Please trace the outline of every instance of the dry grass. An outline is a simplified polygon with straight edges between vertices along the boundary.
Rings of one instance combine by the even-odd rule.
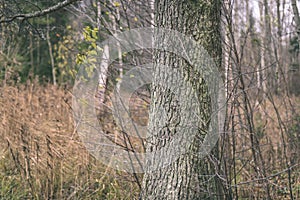
[[[7,86],[0,88],[0,181],[0,199],[133,199],[138,196],[138,187],[130,181],[134,180],[128,175],[119,173],[106,167],[89,155],[79,138],[73,125],[71,105],[71,96],[68,91],[51,85],[41,86],[36,83],[29,83],[25,85],[15,86]]]
[[[237,107],[234,114],[233,122],[230,126],[226,141],[224,157],[227,167],[227,171],[232,189],[242,199],[267,199],[267,193],[266,188],[269,187],[270,191],[270,195],[272,199],[290,199],[289,188],[289,183],[291,183],[294,199],[300,198],[300,160],[299,156],[300,146],[300,117],[299,97],[274,96],[266,99],[262,103],[258,104],[250,99],[253,119],[253,132],[251,135],[247,118],[250,113],[246,113],[242,104]],[[257,161],[254,160],[253,151],[252,152],[253,144],[256,152],[256,156]],[[254,139],[254,145],[251,141],[252,134]]]
[[[36,83],[29,83],[25,85],[0,87],[0,94],[0,199],[134,199],[138,197],[139,189],[132,176],[111,170],[89,155],[74,129],[71,105],[71,94],[66,90],[51,85],[41,86]],[[232,189],[237,188],[239,199],[262,199],[266,197],[265,184],[269,185],[273,199],[289,199],[288,188],[288,169],[285,161],[287,158],[290,169],[294,198],[300,198],[300,175],[299,156],[300,142],[299,107],[292,111],[286,98],[277,97],[273,99],[274,105],[269,99],[261,106],[253,107],[255,130],[255,134],[258,138],[266,173],[265,179],[258,175],[259,171],[252,158],[250,134],[244,126],[245,114],[242,110],[236,113],[236,125],[234,133],[236,149],[234,153],[232,149],[233,143],[232,137],[227,140],[229,146],[224,154],[229,170],[227,176]],[[147,113],[148,105],[142,98],[138,99],[135,93],[130,103],[132,105],[131,110],[133,120],[142,125],[147,124]],[[119,132],[112,120],[111,114],[107,113],[100,118],[105,129],[113,133]],[[294,105],[299,105],[299,98],[294,97],[290,99]],[[285,142],[286,146],[286,153],[282,150]],[[276,112],[276,108],[280,116],[280,120]]]

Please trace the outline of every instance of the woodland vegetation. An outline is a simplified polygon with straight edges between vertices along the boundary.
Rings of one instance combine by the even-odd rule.
[[[295,0],[219,0],[182,1],[178,0],[86,0],[55,0],[51,1],[31,0],[0,0],[0,199],[296,199],[300,199],[300,19],[299,10],[300,4]],[[179,31],[198,41],[208,52],[218,65],[224,83],[226,102],[225,120],[217,145],[210,155],[200,160],[189,155],[181,157],[171,165],[154,173],[131,173],[117,170],[106,165],[89,153],[78,132],[78,121],[74,120],[72,100],[76,76],[82,63],[95,53],[98,42],[103,42],[109,37],[125,31],[145,27],[162,27]],[[172,94],[152,84],[145,85],[134,92],[131,96],[129,110],[131,118],[135,123],[145,126],[149,123],[150,137],[134,139],[119,126],[113,116],[113,98],[115,88],[119,89],[125,74],[135,66],[139,66],[151,62],[160,56],[165,64],[191,69],[187,63],[165,52],[159,52],[148,49],[123,52],[120,45],[115,49],[119,56],[112,64],[102,63],[103,70],[100,75],[99,86],[95,96],[97,115],[100,125],[109,138],[115,138],[114,142],[129,152],[145,152],[162,146],[155,138],[155,125],[159,120],[155,114],[155,102],[167,102],[169,107],[173,106]],[[205,87],[199,78],[191,81],[204,95]],[[165,132],[159,132],[161,137],[171,136],[176,133],[170,128]],[[175,110],[170,111],[170,124],[177,120]],[[163,79],[163,75],[155,73],[154,80]],[[104,46],[103,52],[111,50],[109,46]],[[198,149],[193,148],[191,155],[195,155]],[[204,113],[208,113],[210,109],[204,106]],[[204,125],[198,129],[204,130],[208,128]]]

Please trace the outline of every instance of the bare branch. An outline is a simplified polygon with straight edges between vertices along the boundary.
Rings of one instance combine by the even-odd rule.
[[[5,18],[7,19],[0,20],[0,24],[3,23],[9,23],[17,19],[24,20],[37,17],[43,16],[50,13],[57,11],[67,6],[76,2],[81,1],[79,0],[65,0],[65,1],[58,3],[55,5],[43,10],[38,11],[31,13],[23,14],[25,13],[19,13],[12,16]]]

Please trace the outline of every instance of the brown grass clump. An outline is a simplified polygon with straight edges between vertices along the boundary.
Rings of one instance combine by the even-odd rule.
[[[25,85],[0,87],[0,181],[0,199],[133,199],[138,196],[138,189],[136,184],[132,183],[132,178],[128,175],[116,172],[106,167],[89,155],[74,129],[71,105],[71,95],[69,91],[52,85],[41,86],[36,83],[28,83]]]

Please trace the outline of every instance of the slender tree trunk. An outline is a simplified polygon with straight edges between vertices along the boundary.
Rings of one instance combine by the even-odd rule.
[[[37,74],[38,74],[40,69],[41,55],[41,50],[40,45],[41,47],[40,42],[40,37],[37,37],[36,44],[36,52],[37,50],[36,54],[35,67],[35,69]],[[39,25],[37,25],[37,29],[39,29]]]
[[[298,37],[298,43],[300,40],[300,20],[299,11],[297,5],[296,0],[291,0],[292,7],[294,15],[294,19],[296,24],[296,29]]]
[[[177,97],[168,89],[157,84],[163,80],[167,79],[173,83],[181,83],[185,80],[190,81],[200,96],[201,101],[200,110],[201,115],[198,120],[199,125],[196,138],[189,152],[179,157],[176,161],[165,167],[153,172],[147,170],[144,175],[141,195],[143,199],[159,199],[163,200],[168,199],[172,200],[179,199],[223,199],[222,187],[217,174],[217,150],[214,150],[212,154],[201,160],[197,155],[201,141],[208,129],[207,123],[209,120],[210,106],[207,88],[205,83],[201,77],[192,75],[195,69],[194,66],[190,66],[186,61],[167,52],[155,52],[155,61],[172,68],[177,69],[183,74],[184,80],[182,80],[177,76],[167,73],[165,69],[159,65],[155,65],[151,107],[150,111],[149,136],[147,142],[147,152],[154,152],[164,147],[167,143],[171,142],[173,136],[177,134],[189,134],[185,132],[178,133],[178,128],[185,120],[186,115],[180,112],[180,105],[178,105]],[[157,0],[155,3],[156,13],[155,18],[157,26],[178,31],[192,38],[197,41],[209,52],[211,56],[218,59],[216,64],[220,65],[222,52],[220,42],[220,20],[221,6],[220,1],[212,0],[207,1],[201,0],[197,1],[163,0]],[[159,107],[164,107],[167,112],[167,122],[163,130],[158,127],[162,119],[157,115]],[[188,97],[187,91],[181,91]],[[147,167],[151,168],[151,164]]]
[[[47,14],[47,28],[46,37],[48,45],[49,51],[50,59],[52,70],[52,74],[53,84],[56,85],[56,73],[54,59],[53,54],[51,41],[50,38],[51,40],[50,35],[49,17]]]
[[[280,0],[276,0],[276,9],[277,27],[277,40],[278,44],[276,49],[276,45],[274,42],[274,53],[276,61],[275,78],[276,86],[275,84],[276,92],[279,93],[281,91],[282,87],[280,84],[282,75],[284,77],[282,73],[282,64],[283,66],[281,55],[282,57],[282,30],[281,19],[280,4]]]
[[[98,87],[97,96],[96,95],[98,101],[99,101],[98,105],[100,110],[103,103],[104,103],[105,97],[105,93],[107,80],[107,76],[109,63],[108,64],[109,56],[109,46],[107,45],[105,45],[103,49],[103,53],[102,60],[100,64],[99,79]]]
[[[236,173],[235,166],[235,161],[232,161],[232,155],[235,156],[235,149],[236,145],[234,141],[235,133],[234,126],[230,127],[229,122],[234,123],[234,115],[229,116],[235,109],[234,105],[235,99],[235,91],[233,75],[234,68],[233,53],[233,41],[234,33],[233,35],[232,12],[232,4],[231,0],[224,0],[222,10],[222,30],[223,38],[222,49],[223,57],[222,59],[225,70],[225,91],[226,99],[228,103],[225,120],[224,131],[221,137],[222,137],[223,147],[222,151],[224,155],[228,156],[222,156],[225,171],[226,183],[226,194],[227,199],[232,199],[233,193],[234,191],[236,198],[238,198],[238,194],[237,187],[233,188],[230,185],[233,179],[234,184],[237,184],[237,180],[235,177]],[[233,165],[233,172],[234,180],[231,176],[232,166]]]
[[[261,25],[261,29],[263,32],[263,37],[262,35],[260,50],[261,58],[260,67],[261,65],[260,73],[260,77],[257,77],[260,79],[262,88],[263,96],[262,94],[263,98],[262,98],[263,100],[267,91],[266,76],[266,71],[268,67],[267,58],[267,47],[268,43],[267,38],[267,32],[269,32],[265,29],[269,29],[266,26],[267,22],[265,21],[268,19],[266,19],[264,7],[265,6],[264,2],[259,4],[260,8],[260,13]]]
[[[222,30],[224,43],[223,44],[223,64],[225,68],[225,90],[226,98],[230,97],[229,96],[230,91],[232,88],[232,80],[231,73],[232,69],[231,60],[231,54],[232,46],[231,48],[230,30],[232,30],[232,19],[230,19],[232,15],[232,12],[230,7],[231,5],[229,0],[224,0],[224,6],[222,10],[223,10],[222,21],[223,22],[222,26],[223,26]]]
[[[33,47],[33,36],[31,32],[29,34],[30,47],[29,45],[30,53],[30,63],[31,67],[30,71],[29,76],[31,76],[32,79],[34,79],[34,75],[36,72],[35,73],[34,59],[33,50],[34,52]]]
[[[119,92],[123,77],[123,67],[122,52],[121,47],[119,42],[117,41],[118,58],[119,70],[119,76],[116,87],[116,90]],[[115,8],[115,14],[113,15],[111,15],[112,26],[113,28],[112,32],[113,34],[117,34],[121,25],[120,22],[120,13],[119,8],[117,5]],[[117,1],[111,1],[112,6],[115,2],[119,2]]]
[[[105,93],[107,80],[109,63],[108,64],[109,58],[109,46],[107,45],[105,45],[103,49],[103,53],[101,63],[100,62],[99,78],[98,89],[96,99],[97,97],[99,109],[101,109],[102,104],[104,103],[105,97]],[[101,24],[100,20],[101,16],[101,6],[100,2],[97,2],[97,25],[99,30],[101,30]]]
[[[240,28],[241,28],[240,25],[242,22],[239,14],[240,10],[240,7],[239,2],[234,2],[233,7],[234,5],[233,12],[233,25],[234,23],[233,30],[234,30],[233,33],[234,39],[237,45],[236,45],[237,52],[241,52],[240,49],[240,45],[237,44],[240,44],[241,39]]]

